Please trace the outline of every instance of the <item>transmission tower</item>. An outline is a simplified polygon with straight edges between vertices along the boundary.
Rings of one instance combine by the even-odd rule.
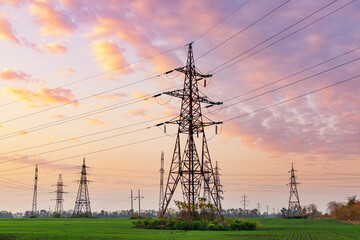
[[[248,200],[248,198],[245,194],[242,196],[242,200],[241,201],[243,205],[244,213],[246,213],[246,206],[248,202],[247,198]]]
[[[161,211],[163,198],[164,198],[164,192],[163,188],[164,176],[164,153],[162,150],[161,156],[161,160],[160,177],[160,185],[159,202],[159,211]]]
[[[300,184],[296,181],[295,172],[297,170],[294,170],[293,164],[292,162],[292,166],[291,171],[288,172],[291,173],[290,183],[288,184],[290,187],[290,192],[288,210],[288,216],[299,215],[301,214],[301,209],[299,197],[297,189],[297,185]]]
[[[85,159],[84,157],[82,166],[81,177],[79,183],[79,187],[74,209],[73,216],[78,216],[91,217],[91,211],[89,193],[88,188],[88,184],[89,180],[87,180],[87,176],[86,169],[87,167],[85,163]]]
[[[32,215],[34,216],[37,212],[37,191],[38,175],[38,168],[37,163],[35,169],[35,173],[34,190],[33,196],[32,211]]]
[[[63,194],[65,194],[67,193],[63,191],[63,187],[65,186],[63,183],[62,176],[63,175],[59,174],[58,180],[56,185],[57,189],[55,192],[56,194],[56,203],[54,211],[55,212],[59,214],[61,217],[61,215],[63,211],[63,203],[64,201]]]
[[[220,199],[221,201],[223,198],[223,192],[222,187],[223,187],[220,181],[220,168],[218,166],[218,161],[216,161],[216,165],[214,171],[215,171],[214,176],[215,183],[217,187],[219,196],[220,197],[216,200],[220,201],[216,204],[218,205],[221,205]]]
[[[162,93],[182,99],[181,110],[179,116],[165,123],[166,124],[174,124],[178,125],[178,130],[174,150],[163,201],[162,208],[162,217],[164,215],[180,180],[181,183],[183,195],[188,211],[188,222],[193,214],[195,205],[200,195],[202,181],[209,188],[211,199],[214,203],[219,215],[222,213],[220,197],[219,191],[214,179],[214,174],[207,142],[205,134],[204,127],[216,124],[222,124],[222,122],[215,122],[211,121],[207,122],[203,122],[203,116],[201,112],[201,102],[209,105],[205,107],[210,107],[214,105],[221,105],[221,102],[213,102],[206,96],[199,92],[198,87],[198,81],[204,79],[204,87],[206,79],[212,75],[202,75],[195,67],[192,46],[191,42],[188,49],[187,62],[186,66],[174,70],[185,74],[184,87],[178,90]],[[202,144],[199,156],[195,143],[194,135],[200,137]],[[181,157],[181,140],[183,135],[187,136],[185,147]]]

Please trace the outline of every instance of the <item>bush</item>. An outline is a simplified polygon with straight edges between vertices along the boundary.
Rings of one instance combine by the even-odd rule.
[[[204,230],[206,227],[206,223],[198,220],[192,222],[190,227],[192,228],[190,229],[197,230]]]
[[[166,226],[170,228],[171,229],[174,227],[175,221],[171,219],[169,219],[166,224]]]
[[[204,230],[217,231],[232,230],[236,231],[241,230],[256,230],[260,225],[260,223],[255,221],[246,220],[242,218],[237,218],[221,220],[217,220],[212,222],[205,222],[197,220],[193,221],[190,223],[186,221],[177,220],[173,218],[167,219],[151,219],[147,218],[149,219],[137,220],[132,222],[135,228],[154,229],[159,229],[182,230]]]
[[[224,229],[224,227],[221,223],[217,223],[219,224],[216,224],[216,230],[221,231],[225,230]]]
[[[216,230],[216,225],[212,223],[210,223],[209,225],[208,223],[207,230],[213,231]]]

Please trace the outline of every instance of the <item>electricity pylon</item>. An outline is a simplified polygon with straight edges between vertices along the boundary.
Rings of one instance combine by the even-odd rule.
[[[160,171],[160,185],[159,202],[159,211],[161,211],[162,203],[164,196],[163,184],[164,180],[164,153],[162,150],[161,157],[161,167],[159,173]]]
[[[37,215],[37,191],[38,175],[38,168],[37,163],[35,169],[35,173],[34,190],[33,196],[32,211],[32,212],[33,217],[36,213]]]
[[[89,193],[88,188],[88,184],[89,180],[87,180],[87,176],[86,169],[87,167],[85,163],[85,159],[84,157],[82,167],[81,178],[79,182],[79,187],[75,204],[73,215],[74,216],[91,217],[91,211]]]
[[[177,186],[180,180],[181,183],[183,195],[188,212],[188,221],[190,221],[200,194],[202,182],[209,190],[212,199],[219,215],[222,215],[222,211],[219,190],[217,185],[215,179],[204,128],[211,125],[223,124],[220,122],[204,122],[201,110],[201,103],[208,104],[207,108],[214,105],[221,105],[221,102],[214,102],[198,91],[198,81],[212,76],[210,75],[202,75],[195,67],[192,46],[191,42],[188,49],[187,62],[186,66],[174,70],[185,74],[184,87],[181,89],[162,93],[182,99],[180,115],[172,120],[165,122],[165,124],[174,124],[178,125],[178,130],[171,164],[164,196],[162,207],[162,216],[164,216]],[[202,144],[199,156],[193,135],[200,137]],[[183,134],[187,136],[185,147],[182,156],[180,147]]]
[[[61,215],[63,211],[63,203],[64,201],[63,194],[66,194],[66,192],[64,192],[63,188],[65,185],[63,183],[62,176],[63,175],[59,174],[58,180],[56,185],[57,189],[55,192],[56,194],[56,203],[54,211],[55,212],[59,214],[61,217]]]
[[[217,185],[219,197],[217,200],[219,201],[218,204],[219,205],[221,205],[220,199],[221,201],[223,198],[223,192],[222,187],[223,187],[220,181],[220,171],[219,173],[220,168],[218,166],[218,161],[216,161],[216,165],[214,170],[215,174],[214,176],[215,184]]]
[[[301,213],[301,209],[299,197],[297,189],[297,185],[299,184],[301,184],[296,181],[295,172],[297,170],[294,170],[293,164],[292,162],[292,166],[291,171],[288,172],[291,173],[290,183],[288,184],[286,184],[290,186],[290,192],[288,210],[288,216],[300,215]]]

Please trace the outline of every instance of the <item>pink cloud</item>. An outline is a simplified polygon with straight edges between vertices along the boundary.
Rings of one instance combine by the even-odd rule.
[[[100,119],[102,117],[97,116],[96,117],[90,118],[82,118],[82,122],[83,121],[88,124],[91,125],[96,125],[105,126],[107,125],[104,121]]]
[[[16,31],[13,28],[12,24],[5,18],[4,17],[4,13],[0,12],[0,39],[1,39],[15,43],[20,45],[21,44],[19,40],[16,35]]]
[[[65,77],[68,78],[72,76],[72,72],[73,73],[77,72],[72,68],[69,66],[65,66],[67,67],[63,70],[60,70],[59,73]]]
[[[31,14],[35,16],[37,23],[41,26],[40,33],[45,36],[56,36],[71,35],[77,27],[75,25],[65,11],[61,10],[61,9],[51,5],[50,3],[38,0],[35,0],[30,5],[30,10]]]
[[[116,93],[112,94],[103,94],[95,97],[98,99],[105,100],[111,100],[119,102],[122,101],[122,98],[127,96],[127,94],[123,93]]]
[[[20,99],[29,104],[30,107],[37,107],[48,106],[56,104],[67,103],[71,102],[75,100],[75,96],[72,94],[71,90],[62,88],[56,89],[51,90],[47,88],[42,89],[37,92],[34,92],[25,88],[17,88],[10,86],[5,89],[5,93],[18,99]],[[71,104],[77,107],[77,101]]]
[[[0,73],[0,79],[8,81],[13,81],[18,80],[26,82],[30,82],[31,75],[25,73],[21,71],[15,71],[11,69],[7,68],[4,68]]]
[[[115,41],[109,40],[98,40],[92,42],[91,46],[93,54],[94,56],[95,54],[95,59],[99,66],[100,66],[106,71],[110,71],[127,64],[122,48],[121,50]],[[132,72],[131,68],[120,68],[120,69],[113,71],[119,74],[126,74]]]
[[[45,50],[51,53],[56,54],[65,54],[67,52],[67,48],[64,46],[57,43],[50,43],[48,44],[42,45],[41,47]]]
[[[31,1],[32,0],[0,0],[0,5],[10,5],[16,7],[20,7],[25,4]]]

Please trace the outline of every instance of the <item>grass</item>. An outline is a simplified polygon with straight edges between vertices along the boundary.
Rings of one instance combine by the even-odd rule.
[[[248,240],[257,239],[263,240],[278,239],[286,240],[291,239],[295,240],[314,239],[320,240],[331,239],[341,240],[356,239],[360,239],[360,225],[355,225],[339,222],[335,220],[287,219],[257,219],[263,225],[256,231],[224,231],[220,232],[206,231],[181,231],[136,229],[132,228],[131,220],[127,219],[0,219],[0,240],[27,239],[25,240],[46,239],[89,239],[87,240],[104,239],[204,239],[208,240],[213,239],[244,239]]]

